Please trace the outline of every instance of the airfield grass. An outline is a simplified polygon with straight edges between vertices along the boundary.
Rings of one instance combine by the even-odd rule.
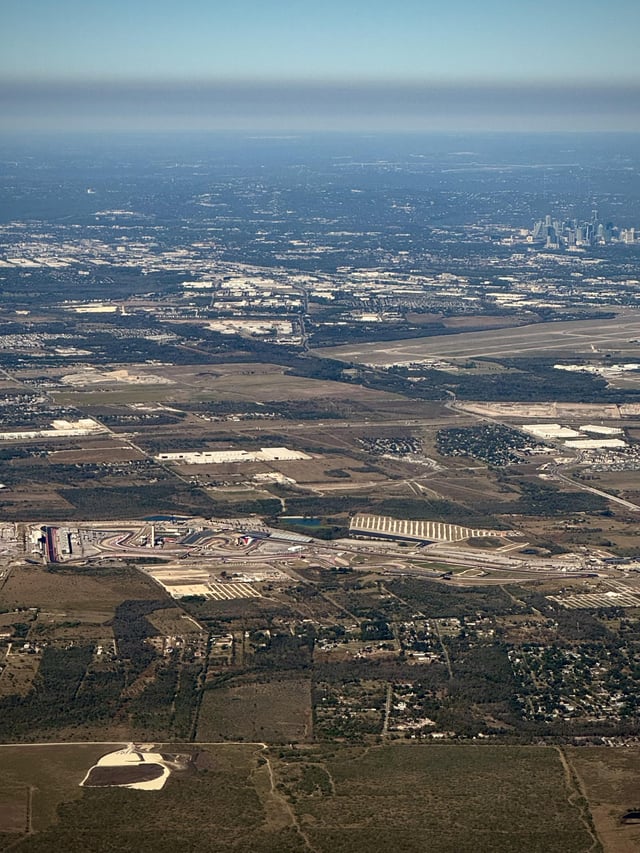
[[[99,390],[100,391],[78,391],[74,390],[57,392],[51,394],[56,404],[64,406],[72,406],[81,409],[86,406],[112,406],[127,405],[135,403],[160,403],[173,400],[182,396],[174,390],[174,386],[161,385],[141,386],[132,385],[124,388]]]
[[[447,317],[436,313],[410,313],[406,315],[407,322],[418,325],[428,325],[436,321],[446,328],[470,328],[474,329],[489,328],[500,328],[521,325],[521,320],[515,316],[487,315],[476,315]]]
[[[388,402],[406,399],[393,393],[370,390],[348,383],[294,376],[280,372],[260,373],[248,372],[231,376],[187,376],[187,381],[184,385],[178,371],[174,371],[175,385],[136,385],[98,390],[74,390],[53,392],[52,396],[57,404],[77,407],[81,409],[85,406],[119,406],[137,403],[177,403],[184,402],[226,400],[269,402],[273,401],[330,399],[372,403],[382,398]]]
[[[112,748],[103,746],[12,747],[7,787],[17,792],[26,785],[34,786],[34,830],[43,830],[25,838],[12,848],[20,853],[49,853],[54,849],[74,853],[173,853],[177,848],[188,853],[301,853],[312,848],[320,853],[385,853],[390,849],[403,853],[472,853],[511,853],[517,849],[533,853],[596,853],[600,848],[589,833],[588,813],[567,786],[557,751],[543,747],[496,747],[475,745],[397,744],[358,748],[334,746],[262,750],[259,745],[192,744],[190,748],[198,754],[194,769],[172,775],[162,791],[150,792],[119,789],[81,789],[76,786],[97,757]],[[57,805],[57,823],[52,821]]]
[[[516,317],[503,316],[499,315],[473,315],[463,316],[443,318],[443,325],[447,328],[462,328],[466,329],[495,328],[504,328],[522,325],[520,319]]]

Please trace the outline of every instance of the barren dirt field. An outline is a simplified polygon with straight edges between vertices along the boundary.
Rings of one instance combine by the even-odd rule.
[[[144,458],[144,454],[128,445],[121,445],[116,442],[109,444],[102,442],[99,446],[92,444],[88,444],[79,450],[62,450],[51,453],[48,460],[53,464],[96,463],[94,464],[122,462]]]

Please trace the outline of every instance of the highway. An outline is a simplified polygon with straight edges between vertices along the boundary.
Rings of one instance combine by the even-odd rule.
[[[632,502],[612,494],[596,488],[588,486],[567,476],[562,474],[557,470],[553,470],[549,472],[549,476],[562,481],[578,489],[603,497],[612,502],[620,505],[634,512],[640,512],[640,506]]]

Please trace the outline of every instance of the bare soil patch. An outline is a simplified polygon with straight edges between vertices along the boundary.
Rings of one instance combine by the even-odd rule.
[[[68,464],[83,463],[93,463],[95,464],[125,462],[145,458],[143,454],[131,447],[127,446],[119,446],[115,446],[98,448],[94,447],[87,447],[80,450],[56,451],[48,457],[52,463]]]

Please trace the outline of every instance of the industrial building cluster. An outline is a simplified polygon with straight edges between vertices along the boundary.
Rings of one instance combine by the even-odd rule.
[[[605,448],[616,449],[624,449],[629,446],[623,437],[625,433],[621,428],[617,428],[591,424],[580,426],[576,429],[558,423],[546,423],[542,424],[523,424],[521,429],[543,440],[558,441],[562,440],[565,447],[577,450],[584,450]]]

